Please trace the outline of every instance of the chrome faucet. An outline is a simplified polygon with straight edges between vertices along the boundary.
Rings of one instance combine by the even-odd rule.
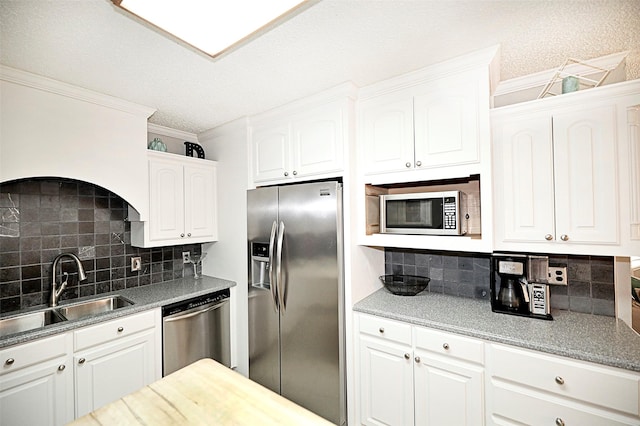
[[[70,275],[66,272],[63,272],[63,281],[58,289],[57,287],[56,278],[56,271],[58,263],[62,257],[69,257],[74,260],[77,266],[78,272],[78,280],[83,281],[87,279],[86,274],[79,258],[75,254],[69,253],[62,253],[55,257],[53,261],[52,272],[52,285],[50,306],[54,307],[58,305],[58,300],[61,294],[65,289],[67,285],[68,275]]]

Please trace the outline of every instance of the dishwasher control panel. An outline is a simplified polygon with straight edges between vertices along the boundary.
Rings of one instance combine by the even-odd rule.
[[[216,292],[168,305],[162,308],[162,313],[163,317],[169,316],[177,313],[186,311],[191,309],[210,304],[214,304],[229,298],[230,296],[230,289],[224,289]]]

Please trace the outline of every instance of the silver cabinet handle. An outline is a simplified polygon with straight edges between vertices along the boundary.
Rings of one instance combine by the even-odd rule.
[[[293,173],[294,177],[295,176],[298,174],[297,171],[294,170]]]
[[[410,359],[410,355],[409,353],[405,353],[404,356],[404,358],[408,360]]]
[[[446,342],[442,345],[443,349],[448,350],[449,350],[450,347],[448,343],[447,344]]]
[[[9,358],[5,361],[5,365],[10,365],[14,364],[15,360],[16,359],[10,358]]]
[[[120,333],[124,331],[124,328],[122,327],[118,327],[117,330],[118,333]]]
[[[382,335],[383,334],[385,330],[382,326],[381,328],[380,326],[379,331]]]
[[[180,236],[182,238],[186,235],[183,233],[181,233]]]
[[[417,167],[420,167],[422,165],[421,161],[417,161],[416,164]]]
[[[277,283],[278,287],[277,290],[280,310],[284,314],[286,307],[286,283],[283,279],[282,269],[283,247],[284,242],[285,226],[283,221],[280,221],[278,232],[278,239],[276,245],[276,269]]]
[[[416,363],[420,363],[421,361],[420,357],[415,357],[415,361]]]
[[[65,370],[66,366],[63,364],[58,367],[58,371],[62,371]]]
[[[86,360],[85,358],[81,358],[78,360],[78,364],[82,365],[83,364],[87,361]]]
[[[563,385],[564,383],[564,379],[562,377],[558,376],[555,377],[555,382],[560,385]]]
[[[556,418],[555,421],[556,426],[565,426],[565,422],[560,418]]]
[[[553,238],[554,237],[550,234],[547,234],[546,233],[545,238],[547,241],[551,241]]]
[[[568,241],[569,239],[568,235],[564,234],[562,235],[560,236],[562,237],[560,237],[562,241]]]
[[[188,233],[187,236],[190,237],[191,237],[191,233]]]
[[[408,162],[405,164],[406,168],[410,168],[411,167],[411,163],[409,162]]]
[[[284,172],[284,176],[286,177],[290,174],[288,172]]]

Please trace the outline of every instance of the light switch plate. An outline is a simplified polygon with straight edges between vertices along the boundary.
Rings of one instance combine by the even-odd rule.
[[[137,271],[141,270],[141,257],[132,257],[131,260],[131,271]]]

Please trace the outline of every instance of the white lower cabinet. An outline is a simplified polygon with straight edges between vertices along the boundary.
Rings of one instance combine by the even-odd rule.
[[[537,425],[640,425],[640,374],[623,370],[507,346],[496,344],[487,345],[487,365],[488,383],[486,388],[488,420],[491,424],[504,425],[528,424]]]
[[[70,333],[54,336],[0,350],[0,360],[2,367],[0,374],[0,422],[3,426],[22,425],[64,425],[74,419],[73,390],[73,372],[71,358]]]
[[[63,425],[106,404],[137,390],[161,377],[161,310],[157,309],[128,316],[61,334],[10,347],[0,350],[0,425],[5,426],[18,425],[22,426]]]
[[[474,339],[452,335],[373,316],[359,314],[359,349],[360,353],[359,384],[360,401],[359,414],[361,424],[370,425],[480,425],[484,424],[483,374],[483,343]]]
[[[76,416],[80,417],[100,407],[116,400],[147,385],[160,378],[160,353],[155,349],[160,331],[156,326],[156,317],[160,312],[150,311],[139,314],[121,318],[91,327],[76,331],[74,336],[76,351],[74,355]]]

